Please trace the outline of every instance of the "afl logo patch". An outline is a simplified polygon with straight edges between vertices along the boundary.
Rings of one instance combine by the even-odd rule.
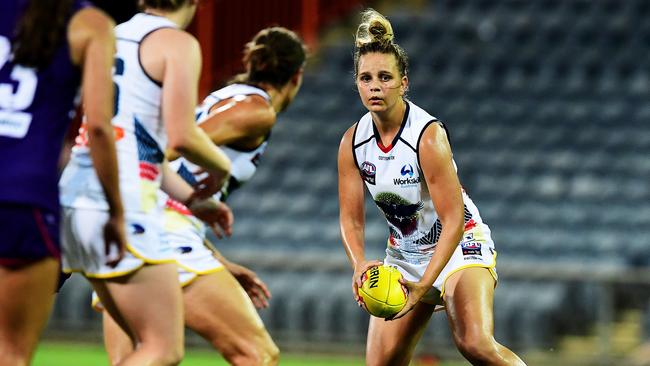
[[[363,162],[360,168],[362,178],[367,182],[370,184],[374,185],[376,181],[376,166],[370,162],[366,161],[364,162]]]

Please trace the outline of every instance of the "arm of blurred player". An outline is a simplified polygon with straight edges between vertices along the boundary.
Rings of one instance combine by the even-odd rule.
[[[352,155],[352,149],[354,126],[346,131],[340,143],[338,155],[338,181],[340,214],[339,218],[343,244],[350,262],[354,270],[352,281],[352,289],[356,301],[361,304],[358,293],[358,289],[361,285],[361,275],[371,267],[383,264],[376,260],[366,261],[364,251],[364,234],[365,218],[364,195],[364,184]]]
[[[74,15],[69,25],[68,34],[72,61],[82,67],[82,89],[89,143],[90,155],[109,207],[109,219],[104,227],[105,251],[108,256],[112,245],[117,248],[117,255],[110,258],[108,265],[115,266],[123,256],[126,241],[124,229],[124,214],[120,194],[118,169],[113,128],[111,124],[113,100],[113,87],[111,71],[115,49],[115,40],[113,30],[114,23],[102,12],[93,8],[85,8]]]
[[[452,159],[452,154],[444,128],[439,123],[431,123],[423,132],[419,147],[419,159],[428,189],[442,225],[442,230],[434,252],[422,278],[419,282],[401,281],[409,290],[409,295],[405,307],[391,319],[397,319],[409,312],[432,286],[435,280],[448,262],[461,239],[464,228],[464,218],[463,214],[464,208],[460,183]]]
[[[162,176],[161,189],[172,198],[184,204],[191,212],[196,217],[203,221],[208,225],[218,238],[232,235],[232,227],[234,220],[232,212],[228,206],[221,202],[217,201],[212,198],[202,198],[197,195],[196,192],[183,178],[170,168],[168,162],[165,160],[162,165]]]
[[[245,96],[238,96],[224,100],[214,105],[211,109],[207,118],[198,125],[209,137],[214,144],[219,146],[225,145],[244,140],[254,146],[258,146],[271,130],[276,121],[276,115],[273,109],[264,98],[258,95],[249,95]],[[167,155],[171,161],[177,158],[179,154],[173,150],[169,150]]]
[[[241,265],[235,263],[228,260],[205,238],[206,245],[213,252],[213,256],[221,262],[224,266],[235,278],[246,292],[257,309],[267,308],[269,304],[268,302],[271,298],[271,294],[266,284],[259,278],[255,272]]]

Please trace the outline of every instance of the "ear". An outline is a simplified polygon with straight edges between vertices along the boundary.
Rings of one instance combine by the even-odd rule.
[[[409,81],[407,76],[403,76],[401,80],[400,91],[400,96],[404,96],[408,90],[409,82]]]
[[[296,85],[301,82],[302,77],[304,72],[304,68],[302,66],[291,78],[290,80],[292,84]]]

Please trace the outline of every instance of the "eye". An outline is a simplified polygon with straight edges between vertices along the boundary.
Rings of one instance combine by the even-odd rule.
[[[391,80],[392,78],[392,76],[387,74],[384,74],[380,76],[380,79],[382,82],[386,82]]]
[[[369,75],[363,75],[361,76],[360,77],[360,81],[365,82],[369,82],[371,79]]]

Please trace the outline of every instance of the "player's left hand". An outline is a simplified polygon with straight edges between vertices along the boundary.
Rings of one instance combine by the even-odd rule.
[[[414,282],[408,281],[403,278],[400,278],[399,282],[407,288],[408,297],[405,305],[400,312],[392,317],[386,319],[387,321],[399,319],[411,311],[429,289],[431,289],[431,285],[418,282]]]
[[[257,309],[267,308],[269,305],[268,301],[271,299],[271,294],[266,285],[253,271],[243,266],[230,262],[224,265],[226,268],[237,280],[244,289]]]
[[[225,203],[217,201],[212,198],[203,199],[199,198],[193,198],[187,205],[188,208],[194,216],[205,222],[219,239],[232,235],[232,226],[234,222],[234,217],[232,211]]]

